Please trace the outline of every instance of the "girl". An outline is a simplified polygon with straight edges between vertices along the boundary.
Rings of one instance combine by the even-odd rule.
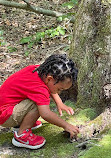
[[[56,103],[60,115],[62,115],[62,110],[66,111],[69,115],[73,115],[74,112],[72,108],[65,105],[59,96],[59,93],[63,90],[69,89],[75,82],[77,78],[77,70],[74,65],[74,62],[70,59],[68,59],[66,55],[52,55],[46,59],[44,63],[40,65],[31,65],[15,73],[8,78],[3,84],[0,88],[0,125],[4,127],[9,127],[20,126],[18,132],[14,130],[14,137],[12,140],[13,145],[20,147],[24,147],[32,149],[37,149],[43,146],[46,141],[44,137],[36,135],[32,133],[31,129],[36,128],[41,126],[41,122],[36,120],[41,116],[45,120],[55,125],[63,128],[64,130],[70,132],[70,138],[79,133],[79,129],[75,126],[68,123],[61,118],[55,113],[51,111],[49,106],[50,102],[50,95]]]

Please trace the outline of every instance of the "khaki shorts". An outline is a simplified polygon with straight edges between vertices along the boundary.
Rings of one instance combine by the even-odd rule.
[[[37,105],[32,100],[28,99],[22,101],[18,104],[14,106],[16,107],[14,107],[12,115],[10,116],[8,120],[6,120],[6,122],[0,126],[7,127],[12,127],[20,125],[27,113],[31,111],[37,111],[38,113]]]

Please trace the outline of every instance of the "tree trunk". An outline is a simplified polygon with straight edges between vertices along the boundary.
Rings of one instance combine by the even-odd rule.
[[[111,60],[110,37],[110,27],[111,29],[110,22],[111,24],[110,16],[111,8],[110,10],[110,5],[107,0],[104,4],[102,0],[82,0],[75,18],[76,19],[74,25],[74,33],[69,56],[75,61],[79,71],[78,76],[78,88],[77,105],[83,107],[95,107],[97,110],[98,114],[100,114],[97,118],[83,126],[80,129],[82,136],[82,137],[89,138],[99,133],[107,128],[111,128],[111,112],[110,108],[111,104]]]
[[[110,22],[111,22],[110,17],[110,10],[111,12],[110,5],[107,0],[106,3],[101,0],[82,0],[75,18],[76,19],[74,25],[74,34],[69,56],[73,58],[79,70],[78,77],[78,95],[77,104],[83,106],[95,107],[98,109],[98,113],[99,113],[106,108],[105,107],[111,103],[111,60],[110,39],[110,27],[111,29]]]
[[[94,137],[99,134],[101,135],[105,133],[105,131],[106,131],[111,128],[111,108],[106,108],[106,110],[102,113],[95,119],[87,123],[87,124],[80,127],[80,132],[82,136],[82,138],[89,139],[93,137]]]

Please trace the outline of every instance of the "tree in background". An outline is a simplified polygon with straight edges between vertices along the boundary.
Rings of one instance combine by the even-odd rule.
[[[72,42],[70,51],[70,55],[74,60],[76,62],[78,69],[79,67],[78,82],[78,95],[77,104],[82,107],[82,106],[86,107],[95,107],[98,113],[99,114],[105,110],[105,112],[99,116],[92,122],[93,126],[93,131],[98,129],[103,130],[101,127],[111,126],[111,109],[110,111],[111,103],[111,45],[110,41],[111,37],[110,35],[111,28],[110,23],[111,25],[110,13],[111,9],[111,5],[107,3],[109,1],[95,0],[82,0],[79,6],[79,8],[75,18],[73,37],[73,41]],[[89,128],[85,131],[86,133],[91,130]],[[104,124],[105,120],[106,120],[107,124]]]
[[[111,88],[111,59],[110,38],[110,9],[110,5],[109,5],[101,0],[82,0],[78,11],[76,15],[74,26],[74,34],[72,43],[71,47],[70,56],[74,59],[77,64],[78,69],[79,67],[78,86],[78,104],[84,105],[86,106],[87,105],[91,107],[98,107],[99,105],[99,110],[107,104],[107,99],[111,97],[111,92],[109,91],[110,94],[105,98],[105,93],[106,89]]]

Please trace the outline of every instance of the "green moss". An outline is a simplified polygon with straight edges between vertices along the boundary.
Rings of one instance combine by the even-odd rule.
[[[97,69],[93,72],[93,86],[91,94],[92,92],[92,101],[91,99],[93,106],[95,104],[96,105],[99,100],[99,94],[101,90],[101,70]]]
[[[9,155],[0,155],[1,156],[5,157],[4,158],[10,157],[23,158],[21,157],[28,158],[30,157],[35,158],[43,158],[41,157],[50,158],[69,158],[76,153],[76,155],[79,151],[79,149],[75,147],[77,144],[77,142],[74,142],[73,144],[68,141],[68,138],[65,138],[63,134],[63,129],[51,124],[40,118],[41,122],[42,120],[43,125],[42,127],[38,129],[33,131],[36,135],[40,135],[45,137],[46,141],[46,144],[41,149],[37,150],[32,150],[16,148],[17,151],[21,150],[19,151],[21,152],[15,152],[13,156]],[[75,115],[72,116],[68,115],[65,111],[63,114],[63,119],[72,124],[75,125],[85,124],[85,122],[95,118],[96,117],[96,113],[94,109],[90,108],[85,109],[83,110],[79,108],[76,107],[74,103],[70,101],[66,101],[65,104],[71,107],[75,110]],[[0,148],[1,148],[7,144],[13,148],[11,141],[13,137],[13,133],[9,131],[10,132],[6,133],[0,134]],[[101,118],[99,121],[95,119],[97,121],[94,123],[101,123]],[[53,108],[53,111],[55,106],[54,104],[50,106]],[[111,134],[111,131],[110,133],[107,134]],[[81,137],[81,136],[82,135],[78,136]],[[86,153],[87,152],[83,153],[86,154]],[[14,149],[15,151],[15,146]],[[86,158],[88,157],[83,157]],[[97,157],[92,157],[95,158]],[[106,132],[105,130],[104,132]]]
[[[99,146],[96,145],[94,146],[84,153],[83,154],[82,156],[79,156],[79,158],[111,158],[111,130],[110,130],[107,135],[105,135],[101,141],[98,142],[100,143],[97,143]]]
[[[37,133],[35,130],[35,134],[38,134],[44,136],[46,140],[47,141],[45,146],[40,151],[39,149],[39,153],[37,152],[38,157],[40,156],[38,155],[43,155],[43,157],[48,158],[52,158],[52,157],[56,158],[63,157],[61,158],[66,158],[72,155],[75,150],[74,146],[76,145],[71,146],[73,145],[72,144],[68,142],[68,139],[63,137],[62,130],[63,132],[63,129],[58,127],[45,122],[44,123],[44,124],[41,128],[37,130]],[[35,154],[36,156],[36,153],[31,152],[31,155]]]
[[[95,124],[95,127],[97,125],[101,125],[102,123],[102,116],[100,116],[98,117],[92,121],[91,120],[91,124]],[[89,124],[90,126],[90,123]]]
[[[68,158],[72,156],[77,150],[75,147],[75,145],[72,145],[68,143],[64,146],[63,144],[58,150],[58,155],[57,153],[58,158],[64,158],[68,157]]]
[[[26,153],[26,149],[22,149],[18,148],[15,149],[22,152],[14,153],[14,155],[13,156],[9,155],[0,154],[0,158],[1,157],[3,156],[4,158],[11,157],[21,158],[24,157],[24,158],[33,157],[33,158],[35,157],[42,158],[40,157],[51,158],[60,158],[58,157],[64,158],[68,158],[72,156],[70,155],[74,155],[73,154],[77,149],[75,147],[76,143],[72,145],[68,140],[68,138],[65,138],[63,135],[63,129],[56,126],[48,123],[45,121],[44,121],[41,119],[43,123],[43,125],[42,127],[38,129],[33,131],[36,135],[40,135],[44,136],[46,140],[46,144],[41,149],[37,150],[28,150],[28,148]],[[9,132],[10,133],[6,133],[0,134],[0,148],[7,146],[7,144],[12,147],[11,141],[13,137],[13,133]]]
[[[12,137],[13,139],[13,133],[11,132],[7,133],[1,133],[0,136],[0,146],[6,143],[7,141],[7,144],[10,144],[11,142]]]
[[[88,108],[87,109],[81,110],[76,117],[76,119],[84,121],[88,121],[93,120],[96,116],[97,115],[94,109]]]
[[[41,150],[35,151],[30,153],[30,156],[35,156],[35,157],[37,156],[38,158],[42,156],[41,155],[46,158],[59,158],[59,157],[63,158],[67,158],[71,157],[74,153],[75,152],[79,149],[75,148],[76,143],[72,145],[68,140],[68,139],[64,137],[62,131],[63,133],[63,129],[56,126],[48,123],[42,119],[40,120],[43,122],[43,126],[36,131],[35,129],[34,133],[37,134],[44,136],[46,140],[46,144],[45,145]],[[62,118],[67,121],[71,123],[75,124],[74,116],[70,116],[65,112],[63,112],[63,114]],[[76,108],[73,102],[69,101],[66,101],[65,104],[71,107],[75,110]],[[50,106],[53,111],[55,111],[56,107],[57,106],[53,103],[52,102]],[[72,122],[70,122],[70,118],[74,118],[72,120]]]

